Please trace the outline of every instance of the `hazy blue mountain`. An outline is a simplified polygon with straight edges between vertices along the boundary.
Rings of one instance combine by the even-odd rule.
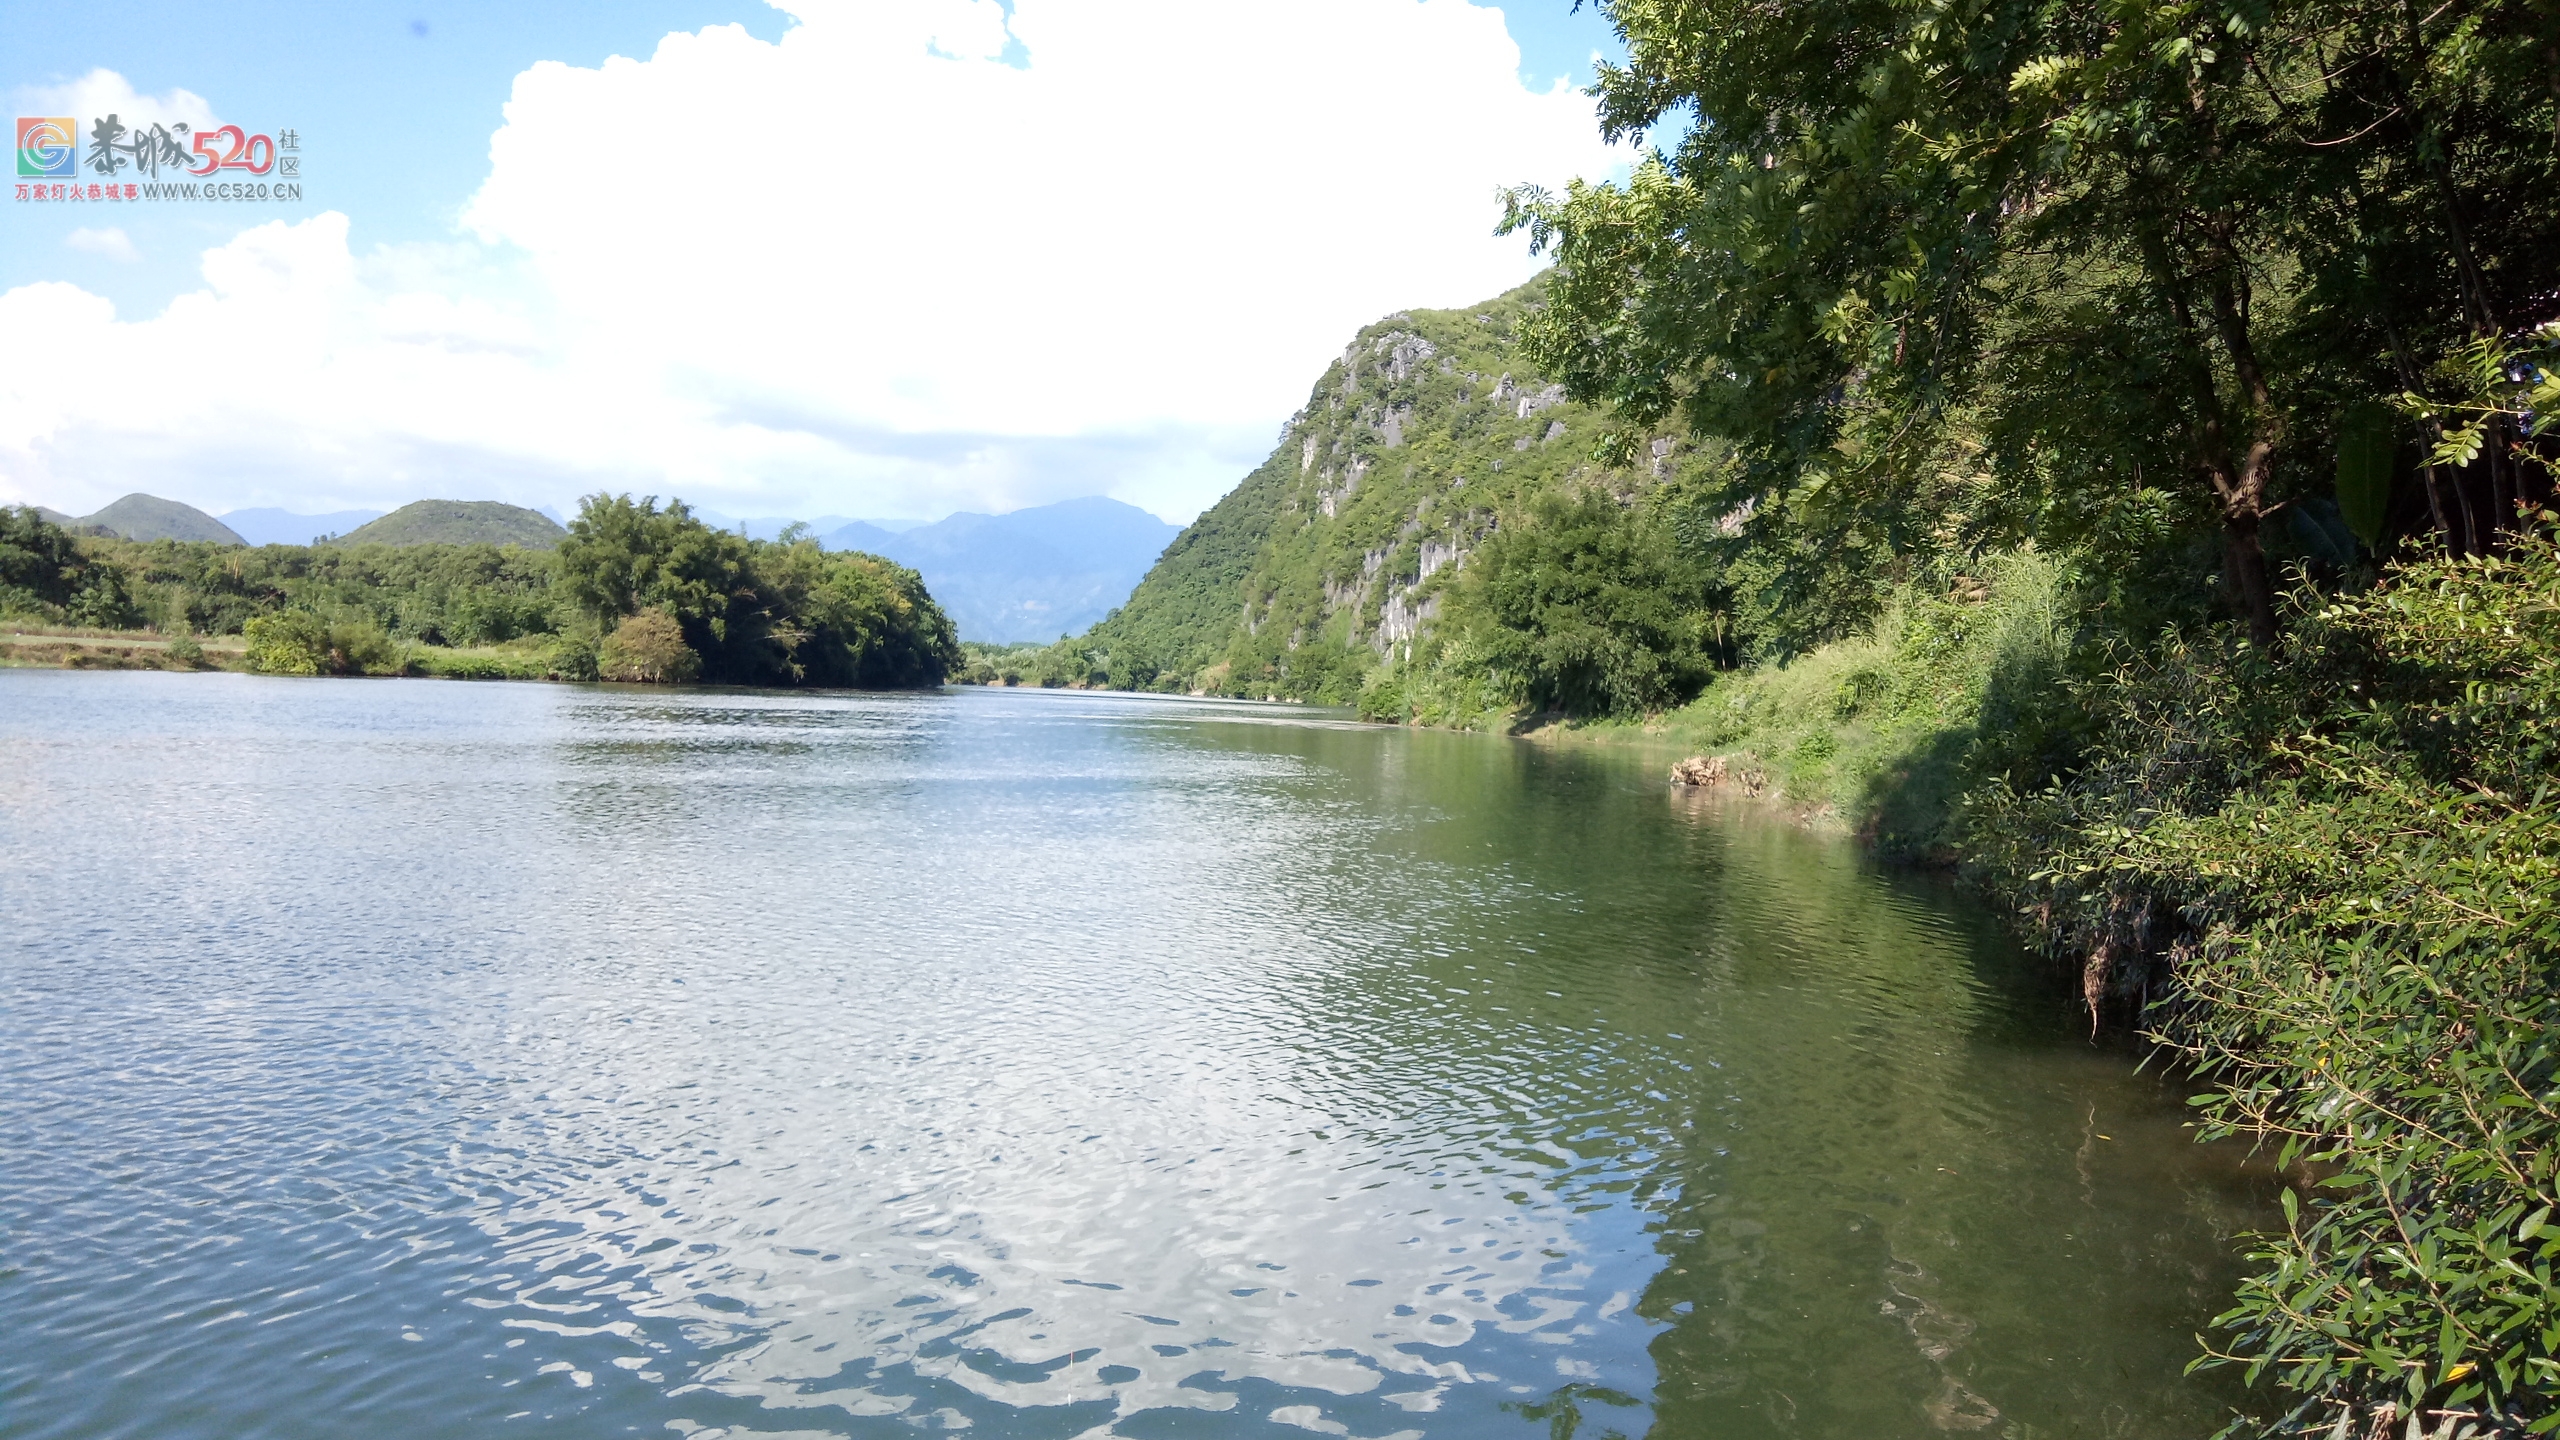
[[[377,510],[352,510],[304,515],[278,508],[255,508],[230,511],[219,518],[249,545],[306,545],[319,536],[344,534],[388,513]]]
[[[870,551],[916,569],[965,639],[993,643],[1048,642],[1086,629],[1122,603],[1180,529],[1134,506],[1097,495],[998,515],[964,513],[894,532],[877,523],[855,521],[823,536],[826,548]]]
[[[742,534],[754,539],[770,541],[778,538],[783,531],[794,524],[806,524],[813,535],[822,536],[835,529],[851,523],[849,517],[827,515],[804,521],[783,517],[735,517],[711,510],[695,509],[693,513],[699,519],[715,528]]]
[[[855,520],[821,532],[819,538],[823,547],[830,550],[851,550],[886,555],[888,547],[896,543],[897,533],[867,521]]]

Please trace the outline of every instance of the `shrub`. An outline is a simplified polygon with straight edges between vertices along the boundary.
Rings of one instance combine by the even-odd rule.
[[[390,638],[371,621],[362,619],[331,623],[308,611],[281,611],[249,620],[245,626],[248,667],[260,673],[280,675],[347,675],[388,672],[400,667],[400,659]]]
[[[2211,1363],[2241,1364],[2302,1396],[2291,1423],[2367,1433],[2417,1410],[2468,1414],[2478,1434],[2545,1433],[2560,1427],[2560,1179],[2560,800],[2551,780],[2560,751],[2560,549],[2548,533],[2521,538],[2508,558],[2425,559],[2401,566],[2371,592],[2328,605],[2302,599],[2291,652],[2278,661],[2222,632],[2170,641],[2089,689],[2106,725],[2073,782],[2041,789],[1992,786],[1968,821],[1977,846],[2079,955],[2093,1019],[2111,996],[2150,992],[2153,1032],[2213,1083],[2199,1102],[2205,1137],[2259,1136],[2319,1181],[2285,1200],[2288,1228],[2262,1238]]]
[[[645,609],[625,618],[603,642],[597,654],[597,671],[602,679],[628,682],[681,684],[692,681],[700,672],[699,655],[686,644],[681,624],[666,609]]]
[[[340,675],[397,673],[407,668],[404,659],[390,637],[369,618],[333,623],[327,629],[326,669],[328,673]]]
[[[592,681],[599,678],[598,644],[593,640],[581,635],[561,635],[553,640],[544,651],[547,678],[566,681]]]
[[[492,653],[483,651],[439,652],[430,650],[420,657],[420,668],[429,674],[442,678],[474,680],[536,680],[548,678],[549,668],[544,656],[527,653]]]
[[[275,675],[317,675],[324,672],[328,653],[326,625],[318,616],[303,611],[284,611],[249,619],[243,632],[248,642],[246,657],[248,667],[259,673]]]

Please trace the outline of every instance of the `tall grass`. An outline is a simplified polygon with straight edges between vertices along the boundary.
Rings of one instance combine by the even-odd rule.
[[[1694,701],[1660,719],[1657,727],[1701,753],[1725,757],[1730,771],[1764,780],[1791,801],[1823,811],[1897,854],[1945,854],[1953,841],[1953,820],[1964,792],[1990,775],[2039,780],[2064,760],[2077,729],[2076,709],[2063,696],[2079,614],[2069,565],[2031,550],[1984,557],[1961,571],[1942,571],[1901,591],[1868,634],[1825,644],[1786,665],[1722,675]]]

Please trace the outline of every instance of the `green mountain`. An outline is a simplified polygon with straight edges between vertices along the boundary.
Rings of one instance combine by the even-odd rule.
[[[567,534],[561,526],[538,511],[496,502],[421,500],[351,530],[334,542],[341,545],[379,544],[410,545],[438,543],[514,545],[534,549],[554,549]]]
[[[238,545],[246,544],[239,535],[214,517],[185,504],[135,492],[125,496],[87,517],[73,519],[39,507],[46,518],[67,528],[101,530],[135,541],[171,540]]]
[[[1562,387],[1526,370],[1512,352],[1515,327],[1539,300],[1541,280],[1463,310],[1399,312],[1363,329],[1323,375],[1267,460],[1174,540],[1123,607],[1064,650],[1072,664],[1116,687],[1344,701],[1358,695],[1363,676],[1439,617],[1443,592],[1481,541],[1539,497],[1598,488],[1624,499],[1655,483],[1676,451],[1671,441],[1654,439],[1634,469],[1605,467],[1591,457],[1604,423],[1594,409],[1565,400]]]

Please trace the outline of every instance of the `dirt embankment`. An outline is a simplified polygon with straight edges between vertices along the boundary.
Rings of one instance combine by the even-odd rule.
[[[0,667],[77,669],[200,671],[241,669],[245,666],[245,641],[236,636],[208,637],[177,637],[148,632],[123,632],[65,627],[31,626],[0,628]]]

